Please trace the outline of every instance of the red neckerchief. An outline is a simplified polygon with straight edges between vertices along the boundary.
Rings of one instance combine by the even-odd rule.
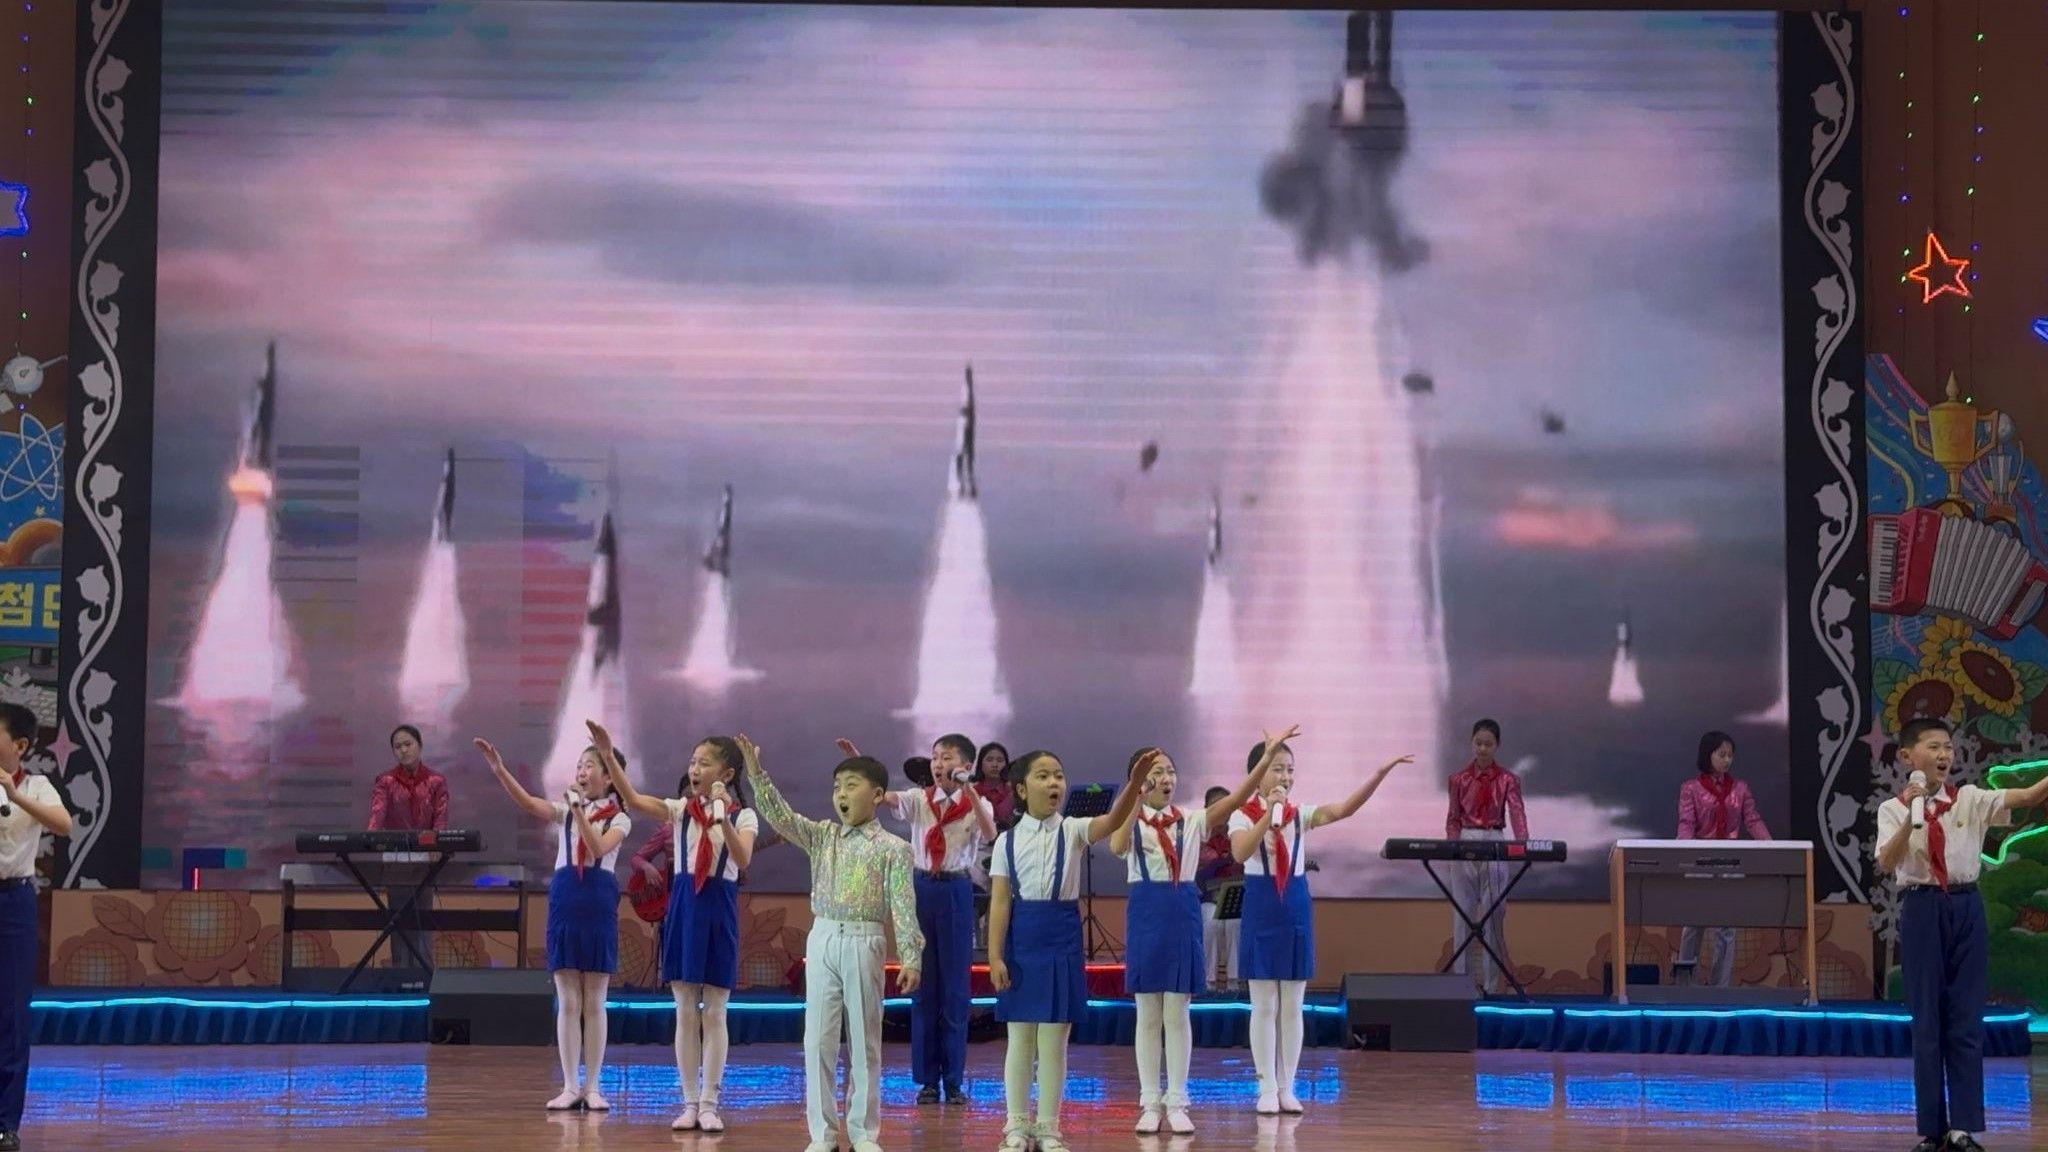
[[[1168,829],[1177,826],[1183,817],[1178,807],[1171,806],[1159,811],[1157,818],[1146,814],[1141,807],[1140,820],[1153,829],[1160,850],[1168,865],[1168,882],[1179,883],[1180,856],[1168,834]]]
[[[1706,829],[1706,839],[1734,838],[1737,828],[1736,815],[1730,803],[1736,782],[1732,774],[1708,771],[1700,773],[1698,780],[1701,787],[1716,800],[1713,819]]]
[[[924,846],[930,861],[930,871],[944,871],[946,855],[945,828],[965,817],[973,811],[975,794],[972,789],[961,787],[948,808],[941,809],[938,799],[939,789],[935,786],[924,790],[924,796],[934,821],[927,829]]]
[[[1473,780],[1478,789],[1476,809],[1467,809],[1466,826],[1489,828],[1505,823],[1504,800],[1504,778],[1506,774],[1497,761],[1482,770],[1474,760],[1466,768],[1473,773]]]
[[[12,783],[18,789],[28,774],[25,768],[18,767],[12,775]]]
[[[574,840],[572,862],[578,871],[578,879],[582,878],[584,869],[588,863],[589,848],[585,839],[574,827],[574,813],[571,813],[569,830]],[[609,798],[595,805],[586,805],[587,819],[593,824],[607,822],[620,812],[616,802]]]
[[[1957,802],[1957,792],[1953,785],[1947,785],[1939,794],[1928,798],[1925,808],[1927,847],[1932,877],[1935,884],[1946,889],[1949,883],[1948,871],[1945,852],[1945,832],[1939,818]]]
[[[712,845],[709,832],[713,822],[709,808],[699,795],[693,794],[686,806],[685,815],[697,826],[699,834],[697,846],[691,860],[690,869],[694,892],[701,892],[709,877],[713,862]]]
[[[1291,802],[1285,802],[1275,812],[1270,831],[1273,837],[1273,878],[1276,891],[1283,896],[1292,876],[1292,857],[1283,832],[1284,826],[1294,822],[1299,808]],[[1255,823],[1265,815],[1266,808],[1261,797],[1254,797],[1242,806],[1242,811]]]

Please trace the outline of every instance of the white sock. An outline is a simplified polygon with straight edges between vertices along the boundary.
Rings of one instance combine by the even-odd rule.
[[[719,1100],[729,1047],[727,1006],[731,990],[706,984],[702,989],[704,1007],[702,1021],[703,1103],[715,1106]]]
[[[1140,1088],[1141,1108],[1153,1108],[1161,1102],[1159,1083],[1163,1036],[1162,1007],[1163,995],[1158,993],[1136,993],[1134,997],[1136,1008],[1136,1020],[1134,1042]]]
[[[582,1046],[581,1006],[582,999],[581,973],[571,970],[558,970],[553,973],[557,1003],[557,1045],[563,1079],[563,1090],[573,1093],[578,1090],[578,1075]]]
[[[1164,993],[1162,1010],[1166,1069],[1166,1088],[1163,1101],[1168,1109],[1189,1107],[1188,1084],[1192,1048],[1190,997],[1184,994]]]
[[[1252,980],[1248,982],[1252,1012],[1250,1024],[1250,1041],[1260,1095],[1275,1092],[1276,1060],[1278,1037],[1280,981]]]
[[[1059,1117],[1063,1100],[1067,1058],[1067,1047],[1071,1024],[1038,1024],[1037,1047],[1038,1064],[1037,1079],[1039,1096],[1037,1104],[1037,1131],[1040,1137],[1059,1134]]]
[[[586,1079],[586,1092],[599,1092],[608,1034],[608,1015],[606,1007],[610,974],[598,972],[582,973],[582,1005],[583,1061]]]
[[[1303,1013],[1306,982],[1302,981],[1285,981],[1279,983],[1277,1070],[1279,1092],[1285,1095],[1293,1095],[1303,1042],[1304,1024]]]
[[[671,981],[670,987],[676,1006],[676,1025],[673,1044],[681,1091],[681,1100],[685,1106],[695,1104],[699,1094],[699,1072],[702,1062],[702,1020],[698,1008],[698,1000],[702,986]]]

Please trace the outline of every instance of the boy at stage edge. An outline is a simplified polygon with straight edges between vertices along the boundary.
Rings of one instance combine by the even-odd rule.
[[[812,860],[811,906],[815,919],[806,944],[804,1041],[809,1152],[829,1152],[837,1146],[836,1062],[841,1019],[848,1025],[849,1053],[847,1135],[855,1152],[878,1152],[880,1053],[885,952],[883,914],[893,920],[900,959],[899,991],[912,994],[918,988],[924,945],[912,892],[910,844],[884,830],[874,817],[887,785],[886,768],[870,757],[848,757],[833,772],[833,802],[841,823],[812,820],[795,813],[761,766],[757,747],[743,734],[737,737],[760,814],[787,840],[805,851]]]
[[[1986,829],[2011,824],[2011,810],[2037,806],[2048,800],[2048,776],[2026,789],[1987,789],[1967,784],[1957,787],[1946,780],[1955,758],[1950,727],[1939,719],[1920,719],[1908,723],[1899,737],[1899,758],[1912,770],[1908,788],[1879,808],[1876,865],[1894,876],[1900,892],[1899,936],[1905,995],[1911,1013],[1917,1131],[1922,1138],[1913,1152],[1981,1152],[1973,1133],[1984,1131],[1982,1029],[1988,966],[1988,930],[1977,884]]]
[[[26,772],[20,762],[33,743],[39,724],[33,712],[18,703],[0,703],[0,723],[6,730],[0,745],[0,979],[5,981],[0,990],[0,1151],[13,1152],[21,1147],[18,1133],[25,1106],[30,1054],[31,997],[39,952],[35,864],[43,832],[67,838],[72,830],[71,816],[48,778]]]

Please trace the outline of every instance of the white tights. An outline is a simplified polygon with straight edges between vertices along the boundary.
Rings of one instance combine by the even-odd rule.
[[[599,1088],[607,1038],[606,1004],[610,974],[564,969],[553,972],[557,1004],[557,1043],[565,1093],[596,1092]],[[580,1090],[577,1077],[579,1062],[585,1073],[584,1085]]]
[[[1190,996],[1178,993],[1139,993],[1134,996],[1136,1007],[1135,1046],[1141,1093],[1141,1108],[1187,1109],[1189,1105],[1187,1085],[1191,1056]],[[1166,1089],[1162,1098],[1159,1075],[1163,1041]]]
[[[1033,1063],[1035,1057],[1038,1092],[1036,1133],[1040,1136],[1059,1136],[1059,1118],[1066,1076],[1067,1048],[1071,1027],[1069,1023],[1012,1023],[1007,1024],[1007,1049],[1005,1062],[1006,1132],[1020,1130],[1028,1126]]]
[[[1306,981],[1252,980],[1248,982],[1252,1007],[1250,1039],[1260,1094],[1292,1095],[1303,1041],[1303,1009]]]
[[[714,1106],[718,1103],[728,1051],[727,1005],[731,990],[713,985],[670,982],[677,1009],[674,1046],[683,1102],[686,1106],[700,1102]]]

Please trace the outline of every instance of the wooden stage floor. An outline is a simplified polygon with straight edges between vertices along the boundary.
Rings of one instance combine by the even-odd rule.
[[[1259,1118],[1251,1113],[1250,1065],[1243,1052],[1197,1049],[1192,1087],[1198,1132],[1190,1138],[1134,1137],[1135,1070],[1127,1047],[1075,1047],[1064,1128],[1073,1148],[1176,1152],[1196,1148],[1292,1152],[1639,1149],[1660,1152],[1746,1152],[1761,1147],[1837,1152],[1905,1151],[1912,1145],[1910,1066],[1901,1060],[1575,1055],[1505,1052],[1470,1055],[1416,1055],[1308,1050],[1302,1068],[1303,1117]],[[541,1108],[559,1079],[552,1049],[329,1045],[262,1047],[46,1047],[35,1050],[23,1146],[30,1150],[204,1149],[243,1152],[291,1147],[335,1152],[685,1149],[691,1152],[800,1152],[805,1143],[799,1048],[779,1044],[736,1048],[726,1085],[730,1130],[721,1137],[669,1133],[678,1081],[666,1047],[616,1047],[604,1083],[615,1110],[607,1116],[549,1115]],[[917,1107],[900,1045],[885,1047],[884,1146],[889,1152],[994,1152],[1002,1124],[999,1044],[970,1048],[971,1107]],[[2048,1146],[2048,1057],[1989,1062],[1987,1076],[1991,1152]]]

